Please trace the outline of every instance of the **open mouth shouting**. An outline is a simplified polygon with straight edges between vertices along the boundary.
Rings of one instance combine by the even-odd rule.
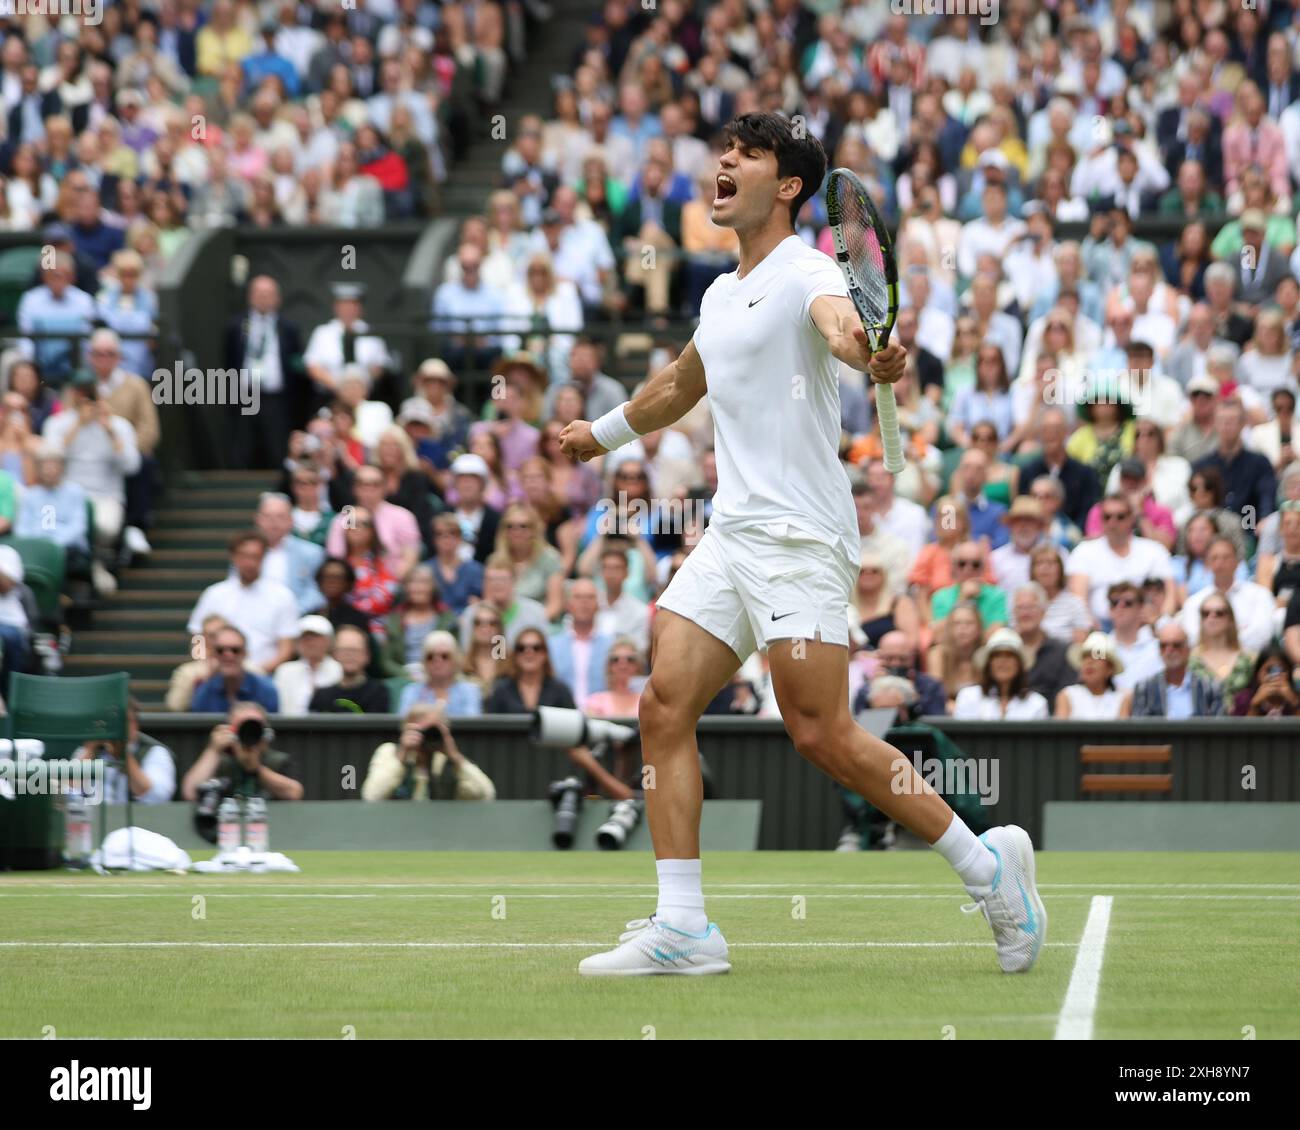
[[[715,207],[736,195],[738,187],[731,175],[725,172],[720,172],[716,178],[716,193],[714,203]]]

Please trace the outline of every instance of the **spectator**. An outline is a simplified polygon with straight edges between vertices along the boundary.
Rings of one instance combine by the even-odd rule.
[[[363,801],[400,800],[495,800],[495,786],[477,765],[464,756],[456,745],[444,713],[440,708],[420,703],[406,711],[399,741],[381,744],[372,755],[361,791]]]
[[[400,417],[422,402],[431,412],[427,419],[427,434],[416,440],[417,455],[427,474],[431,466],[435,473],[444,473],[449,469],[452,454],[466,446],[471,419],[468,409],[454,398],[455,377],[447,363],[439,358],[430,358],[421,363],[412,380],[415,395],[402,402],[398,423],[407,424]]]
[[[1250,446],[1270,460],[1280,479],[1287,467],[1295,465],[1296,451],[1294,443],[1296,395],[1292,388],[1278,387],[1271,392],[1270,401],[1273,415],[1271,420],[1253,427],[1250,434]]]
[[[987,421],[996,425],[999,441],[1008,441],[1014,429],[1013,406],[1005,356],[1001,348],[987,339],[978,348],[976,363],[976,377],[974,386],[956,393],[947,417],[946,427],[949,437],[956,446],[967,447],[971,443],[970,432],[978,423]]]
[[[1168,550],[1161,544],[1146,538],[1134,536],[1134,510],[1126,496],[1107,495],[1102,505],[1103,536],[1082,542],[1070,555],[1066,565],[1069,588],[1079,597],[1086,600],[1095,619],[1105,626],[1109,624],[1108,594],[1111,585],[1122,581],[1139,584],[1152,576],[1166,581],[1166,610],[1172,610],[1173,592],[1172,571]]]
[[[902,590],[908,566],[909,554],[907,543],[901,538],[889,532],[879,525],[879,517],[876,497],[868,483],[859,481],[854,483],[851,489],[857,515],[860,553],[870,553],[879,557],[884,566],[888,592],[897,592]]]
[[[984,492],[989,479],[989,459],[982,451],[971,449],[962,454],[952,481],[951,489],[954,496],[967,507],[973,541],[986,541],[990,549],[996,549],[1007,542],[1009,534],[1002,520],[1007,507],[988,498]]]
[[[632,640],[625,638],[615,639],[609,650],[606,661],[606,680],[608,689],[592,693],[582,709],[590,716],[605,718],[637,719],[641,689],[632,687],[634,681],[640,682],[644,673],[641,655]]]
[[[1145,469],[1145,474],[1140,477],[1144,496],[1170,512],[1174,522],[1186,517],[1192,507],[1187,488],[1191,470],[1188,461],[1180,456],[1167,454],[1164,429],[1152,420],[1141,418],[1135,424],[1134,454],[1113,470],[1107,484],[1107,494],[1121,490],[1120,478],[1125,464],[1140,463]],[[1134,480],[1133,489],[1137,489],[1137,469],[1131,466],[1130,478]],[[1099,522],[1096,532],[1088,531],[1088,536],[1097,536],[1101,531]],[[1153,536],[1144,532],[1143,536]]]
[[[1199,621],[1196,641],[1191,648],[1190,670],[1218,683],[1225,701],[1232,701],[1238,691],[1247,685],[1252,675],[1256,656],[1254,652],[1243,648],[1239,635],[1238,623],[1231,602],[1214,589],[1210,589],[1200,604],[1197,617]],[[1270,633],[1263,646],[1272,642]]]
[[[1227,537],[1238,549],[1239,554],[1245,555],[1246,544],[1242,516],[1224,509],[1226,490],[1221,470],[1214,466],[1206,466],[1193,473],[1189,480],[1189,495],[1194,509],[1192,514],[1203,514],[1211,519],[1219,536]],[[1263,529],[1270,519],[1265,519],[1258,527]]]
[[[850,635],[854,638],[864,638],[867,648],[875,649],[884,635],[895,630],[902,631],[911,641],[918,639],[921,625],[915,603],[905,594],[894,591],[888,584],[884,559],[878,554],[868,551],[861,555],[857,581],[850,599]]]
[[[1043,620],[1042,629],[1049,636],[1066,644],[1081,642],[1092,628],[1094,621],[1085,601],[1066,586],[1065,564],[1054,546],[1043,545],[1035,549],[1031,555],[1030,580],[1042,586],[1048,602]]]
[[[1295,716],[1300,713],[1300,696],[1296,692],[1288,656],[1284,649],[1275,643],[1270,643],[1261,652],[1256,661],[1249,685],[1236,694],[1231,713],[1236,716],[1263,717]]]
[[[327,619],[319,615],[307,615],[298,622],[297,658],[281,665],[275,672],[274,682],[279,698],[279,713],[292,716],[307,715],[312,697],[318,689],[337,685],[343,677],[343,668],[330,652],[335,636],[334,628]]]
[[[66,458],[62,452],[50,447],[40,447],[35,458],[36,480],[22,491],[12,532],[18,537],[46,539],[65,548],[67,572],[80,575],[88,568],[90,551],[86,493],[81,486],[65,479]]]
[[[606,659],[615,638],[597,630],[596,621],[599,608],[598,589],[592,579],[579,577],[566,582],[566,612],[560,629],[549,641],[552,666],[558,679],[571,688],[578,708],[585,710],[588,697],[606,689]],[[476,640],[480,629],[476,619],[474,631]]]
[[[85,335],[90,332],[92,323],[98,315],[91,295],[73,285],[74,269],[71,257],[58,252],[50,266],[43,271],[41,284],[23,294],[16,313],[18,329],[24,333]],[[37,362],[45,379],[58,386],[63,385],[75,366],[77,353],[67,338],[51,338],[33,342],[25,342],[24,354]]]
[[[905,679],[913,685],[917,695],[917,705],[919,715],[945,715],[947,711],[947,697],[943,684],[936,678],[917,669],[917,647],[903,632],[893,631],[882,636],[874,654],[876,661],[876,676],[887,675]],[[870,706],[870,684],[864,683],[855,693],[852,713],[856,714]]]
[[[226,713],[237,702],[255,702],[270,713],[276,713],[279,709],[278,694],[272,681],[265,676],[245,670],[244,665],[247,654],[247,641],[243,632],[228,623],[214,631],[215,673],[195,688],[189,710],[195,713]]]
[[[942,684],[947,695],[949,713],[955,704],[956,697],[962,688],[980,682],[974,664],[974,656],[982,642],[984,631],[979,612],[973,602],[964,602],[955,606],[947,619],[937,632],[937,642],[931,645],[927,659],[927,670]]]
[[[1180,607],[1184,606],[1188,598],[1213,584],[1213,577],[1205,560],[1208,549],[1218,536],[1215,520],[1210,513],[1196,511],[1188,521],[1181,534],[1179,547],[1182,551],[1171,559],[1174,580],[1178,588],[1178,603]],[[1239,565],[1235,580],[1249,580],[1249,571],[1243,562]]]
[[[454,507],[453,515],[459,522],[464,542],[472,548],[474,560],[482,565],[494,551],[501,512],[484,501],[490,478],[490,471],[486,461],[479,455],[467,453],[457,457],[451,464],[450,475],[453,487]]]
[[[1151,490],[1146,465],[1139,458],[1131,457],[1121,461],[1112,473],[1112,479],[1118,478],[1117,488],[1109,494],[1119,493],[1126,497],[1134,514],[1138,516],[1137,527],[1142,537],[1159,543],[1168,550],[1172,550],[1178,537],[1172,514],[1169,509],[1157,502]],[[1102,504],[1098,503],[1089,513],[1084,532],[1087,538],[1094,539],[1103,533]]]
[[[1012,621],[1016,634],[1020,637],[1024,654],[1028,687],[1042,695],[1046,703],[1054,703],[1059,692],[1066,686],[1076,681],[1077,674],[1068,662],[1066,642],[1047,635],[1043,628],[1044,616],[1048,606],[1047,594],[1040,584],[1030,581],[1017,588],[1012,597]]]
[[[955,575],[952,564],[952,555],[957,546],[970,540],[969,513],[964,502],[952,494],[938,498],[933,507],[935,540],[922,547],[907,576],[907,581],[920,609],[928,620],[931,598],[935,592],[953,583]],[[859,516],[864,505],[875,505],[868,488],[863,484],[861,499],[854,487],[854,497],[859,506]],[[990,573],[985,579],[992,580]]]
[[[346,560],[337,558],[325,558],[317,572],[316,581],[324,602],[318,611],[327,618],[336,630],[344,625],[356,627],[369,634],[371,619],[352,604],[352,596],[357,580],[356,572]]]
[[[1107,592],[1109,606],[1111,629],[1108,638],[1123,663],[1123,672],[1116,672],[1116,685],[1123,689],[1129,689],[1160,670],[1160,657],[1158,645],[1151,628],[1145,621],[1145,599],[1142,587],[1129,581],[1120,581],[1110,586]]]
[[[537,628],[527,627],[517,634],[512,649],[512,658],[507,658],[507,672],[498,678],[483,704],[483,712],[489,714],[513,714],[532,713],[541,705],[574,709],[575,705],[570,689],[553,675],[545,633]]]
[[[353,551],[349,549],[347,533],[361,531],[363,540],[371,540],[380,547],[382,565],[395,582],[402,582],[418,562],[422,544],[415,518],[409,510],[384,500],[385,476],[381,469],[372,465],[365,465],[357,470],[351,483],[357,506],[344,508],[332,521],[326,539],[326,552],[333,557],[343,557]],[[359,512],[363,510],[373,526],[360,527]]]
[[[490,691],[498,677],[506,672],[507,648],[502,615],[488,602],[479,602],[466,611],[472,614],[470,618],[471,634],[469,645],[464,649],[465,657],[462,667],[462,673],[479,688],[481,693]]]
[[[365,368],[373,380],[378,380],[389,364],[388,349],[381,337],[369,333],[369,326],[363,318],[364,286],[352,283],[331,284],[334,318],[314,329],[309,337],[303,359],[306,372],[313,384],[317,408],[337,394],[339,381],[345,366],[357,364]]]
[[[1110,721],[1129,717],[1131,709],[1131,694],[1116,688],[1115,676],[1123,674],[1125,668],[1111,640],[1101,632],[1094,632],[1081,645],[1075,644],[1069,652],[1070,664],[1079,670],[1079,682],[1063,689],[1057,697],[1054,714],[1056,718],[1071,718],[1090,721]]]
[[[294,535],[292,503],[283,494],[266,493],[261,496],[254,524],[266,541],[266,551],[262,567],[262,576],[288,588],[294,596],[299,613],[303,614],[319,607],[323,599],[315,581],[315,576],[325,555],[321,547]]]
[[[996,585],[984,580],[987,556],[983,543],[971,541],[957,546],[953,554],[953,568],[956,582],[935,592],[931,602],[931,622],[936,625],[945,619],[958,603],[971,602],[978,609],[983,627],[986,631],[1007,622],[1007,604],[1005,592]]]
[[[624,637],[630,638],[641,652],[647,651],[649,644],[649,606],[626,590],[629,569],[627,552],[610,544],[600,555],[600,567],[604,590],[601,609],[597,616],[597,626],[600,633],[617,638]]]
[[[990,564],[998,586],[1006,593],[1011,593],[1029,580],[1034,548],[1045,543],[1046,521],[1041,507],[1033,497],[1017,496],[1002,519],[1010,531],[1010,540],[990,555]]]
[[[1083,423],[1072,434],[1066,446],[1068,454],[1092,469],[1099,483],[1105,483],[1114,467],[1123,459],[1132,454],[1134,441],[1133,409],[1126,392],[1115,387],[1102,386],[1087,393],[1092,399],[1079,403],[1078,414]]]
[[[1300,587],[1300,501],[1286,501],[1281,504],[1277,552],[1265,554],[1261,535],[1261,547],[1257,560],[1257,577],[1259,584],[1273,592],[1278,608],[1285,608],[1293,591]],[[1300,484],[1300,473],[1291,477],[1291,482]]]
[[[125,804],[129,797],[135,804],[152,805],[170,802],[176,789],[176,772],[174,755],[167,747],[139,730],[139,703],[131,697],[127,705],[127,735],[125,741],[83,744],[74,755],[78,759],[103,758],[106,762],[103,799],[106,803]]]
[[[247,638],[249,659],[268,675],[281,664],[291,659],[299,615],[293,593],[285,586],[261,575],[267,548],[265,536],[256,530],[233,535],[229,543],[232,571],[231,576],[204,589],[190,616],[187,627],[191,634],[197,634],[209,614],[220,615]]]
[[[1249,514],[1255,524],[1272,513],[1275,504],[1276,480],[1272,466],[1266,456],[1246,449],[1242,442],[1242,433],[1247,419],[1240,398],[1230,398],[1219,402],[1215,409],[1214,420],[1216,446],[1213,452],[1193,464],[1196,473],[1213,466],[1222,473],[1226,489],[1225,508],[1243,517]]]
[[[0,686],[7,697],[10,677],[14,673],[27,673],[32,665],[32,632],[39,619],[33,595],[24,582],[25,573],[21,558],[12,546],[0,545]]]
[[[197,800],[199,788],[208,780],[217,779],[225,782],[225,794],[242,797],[259,796],[268,800],[302,800],[304,793],[294,761],[287,753],[269,748],[275,734],[267,724],[266,710],[255,702],[241,702],[231,707],[226,720],[213,728],[204,749],[182,779],[181,799],[192,804]],[[253,735],[239,736],[246,722],[260,723],[260,736],[246,744]]]
[[[552,389],[568,375],[568,358],[577,333],[583,329],[583,311],[578,293],[572,282],[556,279],[549,255],[534,252],[525,265],[525,283],[514,285],[507,297],[503,315],[509,319],[508,327],[524,335],[523,344],[529,351],[545,357]],[[548,332],[550,337],[533,336]],[[515,337],[512,346],[520,340]]]
[[[1060,480],[1049,474],[1042,474],[1030,484],[1029,494],[1039,505],[1044,517],[1045,542],[1070,552],[1082,539],[1082,531],[1062,512],[1066,499],[1065,490]]]
[[[100,318],[113,330],[120,334],[155,334],[158,315],[158,299],[153,289],[143,285],[144,261],[137,251],[123,249],[114,253],[111,262],[111,274],[95,297]],[[154,371],[153,343],[150,337],[134,337],[120,344],[122,363],[125,371],[150,380]]]
[[[1163,667],[1162,672],[1138,683],[1134,686],[1131,717],[1165,717],[1171,719],[1214,716],[1223,713],[1224,697],[1216,680],[1189,670],[1189,646],[1186,634],[1178,624],[1169,622],[1157,631]]]
[[[282,296],[278,282],[269,275],[257,275],[248,283],[248,308],[226,324],[223,343],[225,366],[254,373],[259,397],[258,411],[249,415],[237,410],[228,415],[232,426],[232,465],[239,467],[278,467],[284,462],[286,438],[291,428],[300,425],[307,415],[309,392],[302,368],[303,348],[298,324],[281,315]]]
[[[367,671],[371,661],[370,636],[359,628],[346,625],[335,630],[334,655],[343,672],[336,683],[318,688],[311,696],[308,707],[309,713],[349,713],[386,714],[391,712],[389,689],[381,682],[368,676]]]
[[[996,630],[990,635],[988,644],[975,653],[975,666],[981,682],[962,689],[957,695],[954,713],[954,718],[976,720],[1039,720],[1049,717],[1048,704],[1042,695],[1030,689],[1027,676],[1028,660],[1019,636],[1012,630],[1004,627]]]
[[[515,591],[519,595],[542,604],[548,621],[558,619],[563,605],[563,572],[561,559],[557,550],[546,543],[543,529],[537,514],[527,505],[513,502],[504,512],[498,531],[495,556],[509,559],[515,572]]]
[[[423,664],[423,681],[410,683],[403,688],[398,706],[398,713],[404,713],[416,703],[440,706],[451,717],[478,715],[483,712],[481,690],[475,682],[462,676],[464,658],[454,636],[446,630],[435,630],[426,637],[420,647]]]
[[[427,565],[421,565],[412,571],[403,590],[401,600],[388,619],[385,632],[384,671],[390,678],[404,675],[409,667],[420,664],[424,641],[433,630],[454,627],[454,616],[441,603],[433,572]]]
[[[1240,559],[1236,548],[1230,540],[1222,537],[1213,540],[1206,551],[1205,564],[1211,575],[1212,582],[1187,599],[1181,611],[1181,623],[1192,645],[1197,646],[1204,623],[1203,610],[1213,594],[1229,602],[1234,614],[1235,624],[1240,626],[1242,646],[1252,652],[1259,652],[1274,636],[1273,615],[1275,603],[1271,590],[1252,581],[1237,579]]]
[[[434,517],[432,525],[435,554],[425,564],[432,572],[434,582],[444,604],[454,615],[459,616],[473,599],[481,595],[483,570],[481,564],[471,556],[472,550],[463,538],[461,525],[457,515],[444,512]]]
[[[574,342],[569,354],[567,368],[567,383],[577,386],[584,398],[587,417],[596,419],[627,401],[627,391],[621,383],[603,372],[601,366],[601,350],[598,342],[584,337]],[[542,410],[543,417],[549,420],[554,416],[556,399],[561,383],[553,381],[547,391]]]
[[[922,552],[930,537],[930,520],[923,507],[895,492],[894,476],[886,470],[883,459],[869,459],[864,468],[864,474],[877,513],[876,526],[901,540],[914,558]]]
[[[524,628],[535,628],[545,634],[549,633],[549,625],[543,608],[538,602],[516,595],[513,564],[507,559],[494,555],[485,566],[483,584],[483,599],[467,608],[460,618],[460,641],[463,648],[469,651],[474,632],[476,614],[488,607],[500,615],[505,632],[505,643],[512,643]]]
[[[437,334],[446,336],[440,347],[441,354],[453,368],[486,368],[501,349],[501,331],[507,328],[508,309],[505,296],[498,290],[487,285],[481,274],[483,254],[474,244],[462,243],[456,254],[460,269],[460,280],[440,283],[434,294],[429,328]]]
[[[122,532],[125,518],[126,479],[140,469],[140,454],[136,445],[134,430],[128,421],[115,414],[109,401],[98,398],[96,377],[88,370],[80,370],[72,379],[68,409],[47,420],[43,433],[47,445],[65,454],[67,478],[83,488],[93,504],[96,540],[100,548],[106,552],[115,547]],[[109,592],[115,591],[116,581],[97,560],[94,575],[96,589]]]
[[[1069,433],[1069,425],[1065,414],[1060,408],[1049,408],[1043,413],[1039,428],[1042,453],[1021,467],[1020,484],[1029,490],[1042,475],[1049,475],[1059,481],[1065,492],[1064,513],[1074,525],[1082,529],[1089,511],[1097,498],[1099,491],[1096,473],[1091,467],[1072,456],[1067,449],[1066,440]]]
[[[122,355],[120,339],[112,329],[99,329],[91,335],[88,351],[90,369],[95,378],[96,400],[107,403],[113,415],[128,422],[133,430],[139,457],[139,467],[128,475],[125,484],[126,505],[124,539],[130,552],[145,555],[152,552],[143,530],[150,525],[154,499],[154,481],[158,473],[158,463],[153,454],[160,439],[159,419],[150,384],[140,376],[121,368]]]

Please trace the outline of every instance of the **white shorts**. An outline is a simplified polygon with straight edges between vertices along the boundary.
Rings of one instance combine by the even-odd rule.
[[[845,552],[790,528],[783,537],[756,527],[726,533],[711,525],[657,601],[657,605],[689,619],[728,645],[743,662],[756,648],[765,651],[774,639],[816,639],[848,647],[849,637],[848,600],[857,575]]]

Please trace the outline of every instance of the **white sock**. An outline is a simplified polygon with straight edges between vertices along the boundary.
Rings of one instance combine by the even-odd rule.
[[[953,868],[968,888],[987,888],[992,884],[997,868],[997,861],[993,852],[979,840],[959,816],[954,813],[951,823],[941,837],[932,846]]]
[[[693,934],[701,934],[708,928],[708,920],[704,910],[704,897],[702,891],[702,865],[699,859],[680,860],[666,859],[657,861],[659,892],[656,919],[676,929]]]

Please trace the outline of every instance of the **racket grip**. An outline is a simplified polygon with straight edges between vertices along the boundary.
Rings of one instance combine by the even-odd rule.
[[[891,384],[877,384],[875,388],[876,392],[876,407],[886,469],[892,474],[897,475],[905,469],[905,462],[898,420],[895,393]]]

